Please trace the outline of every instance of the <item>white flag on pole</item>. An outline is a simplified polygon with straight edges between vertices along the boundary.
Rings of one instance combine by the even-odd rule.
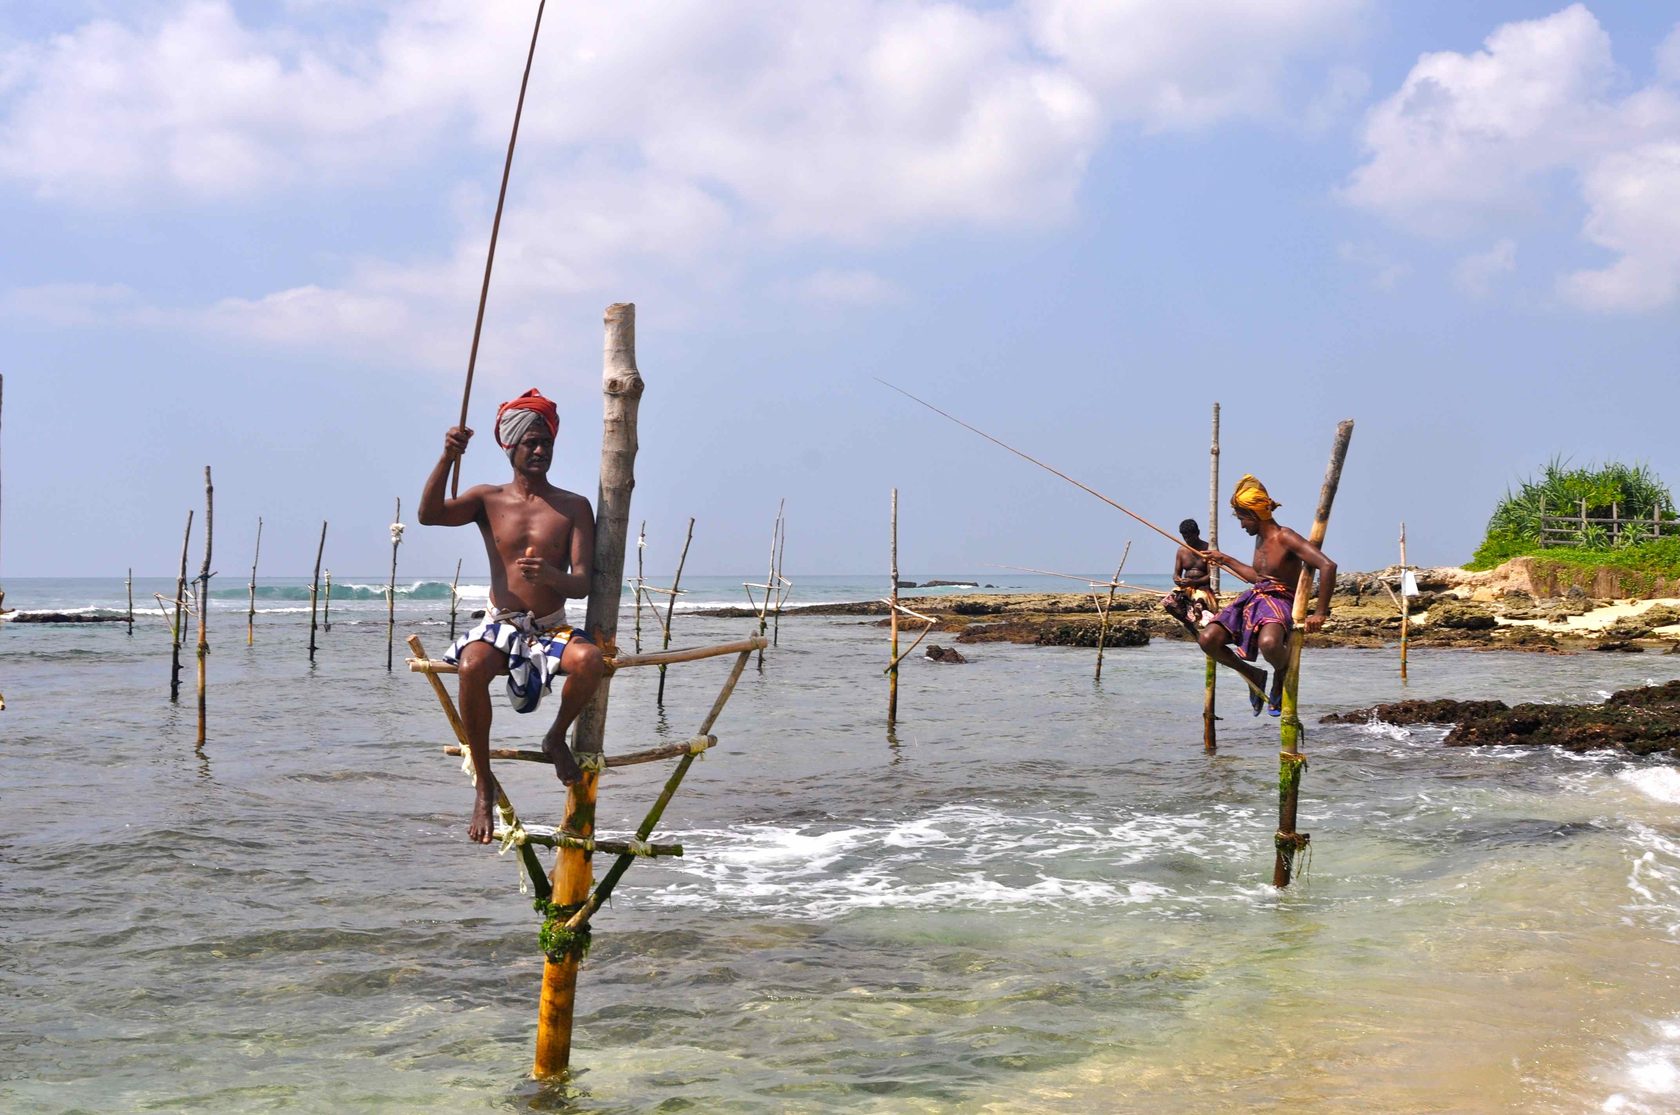
[[[1402,572],[1401,583],[1401,597],[1415,597],[1420,595],[1419,589],[1413,571],[1407,569]]]

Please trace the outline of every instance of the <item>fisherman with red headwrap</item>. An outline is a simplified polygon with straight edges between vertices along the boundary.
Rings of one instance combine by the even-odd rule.
[[[514,469],[511,482],[474,486],[456,498],[445,497],[447,474],[466,448],[473,431],[459,426],[446,432],[444,452],[428,478],[421,497],[418,517],[421,525],[479,526],[490,564],[490,606],[482,622],[455,642],[443,658],[459,667],[460,711],[477,788],[468,838],[482,844],[492,841],[495,788],[488,752],[491,718],[490,683],[504,674],[515,712],[533,712],[556,676],[565,676],[559,711],[542,744],[561,781],[569,785],[582,776],[565,735],[597,689],[603,673],[602,654],[585,633],[566,624],[566,600],[588,597],[592,572],[595,520],[585,497],[552,485],[547,478],[559,425],[557,406],[533,388],[498,408],[495,435]]]

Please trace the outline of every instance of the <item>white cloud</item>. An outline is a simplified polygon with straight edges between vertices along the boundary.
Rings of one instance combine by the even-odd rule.
[[[809,302],[831,305],[871,305],[900,301],[904,296],[903,291],[890,281],[867,269],[823,269],[806,276],[790,286],[791,293]]]
[[[1516,244],[1509,238],[1501,240],[1485,251],[1472,254],[1461,259],[1454,269],[1454,282],[1460,289],[1476,297],[1483,297],[1489,294],[1495,281],[1501,276],[1513,272],[1516,266]]]
[[[1618,97],[1627,82],[1613,60],[1609,36],[1585,6],[1576,4],[1543,19],[1505,24],[1488,36],[1483,50],[1473,54],[1435,53],[1422,56],[1396,92],[1368,115],[1363,138],[1370,156],[1343,185],[1342,198],[1417,232],[1459,237],[1515,213],[1542,214],[1548,186],[1577,186],[1591,213],[1583,230],[1586,239],[1621,256],[1603,270],[1577,272],[1559,284],[1561,293],[1576,305],[1595,310],[1651,310],[1674,300],[1680,251],[1671,215],[1680,209],[1680,193],[1668,154],[1680,139],[1680,96],[1659,82]],[[1462,264],[1471,289],[1493,277],[1491,257]],[[1659,53],[1659,70],[1670,65],[1673,35]]]
[[[768,0],[624,0],[548,5],[522,126],[490,305],[500,336],[549,340],[554,297],[614,290],[627,277],[701,291],[725,287],[753,257],[813,242],[881,249],[939,227],[1019,227],[1058,221],[1071,213],[1089,158],[1115,119],[1161,131],[1280,111],[1294,99],[1307,117],[1315,90],[1345,99],[1350,77],[1314,60],[1349,34],[1365,0],[1020,0],[1015,5],[973,7],[947,0],[838,0],[797,6]],[[394,174],[436,175],[469,159],[482,183],[499,167],[530,32],[531,5],[472,0],[369,0],[343,25],[313,2],[290,24],[244,20],[228,0],[157,0],[133,16],[98,19],[0,58],[0,173],[63,205],[137,209],[306,196],[319,198]],[[331,258],[354,262],[289,289],[226,298],[197,316],[201,323],[275,342],[362,347],[402,359],[454,367],[470,331],[492,201],[475,189],[450,249],[414,265],[355,258],[356,245],[335,245]],[[789,279],[809,297],[855,302],[897,295],[856,271]]]
[[[1590,208],[1584,231],[1589,240],[1617,254],[1619,259],[1603,269],[1577,271],[1561,279],[1559,289],[1567,300],[1589,309],[1612,312],[1640,312],[1669,306],[1680,293],[1680,142],[1651,144],[1603,158],[1588,173],[1582,190]]]

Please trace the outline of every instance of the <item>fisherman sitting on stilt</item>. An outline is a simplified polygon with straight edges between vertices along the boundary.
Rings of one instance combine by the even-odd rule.
[[[1184,626],[1192,638],[1199,639],[1202,629],[1209,620],[1209,611],[1217,609],[1217,599],[1211,589],[1210,567],[1203,553],[1209,547],[1201,537],[1199,524],[1193,519],[1184,519],[1178,527],[1184,542],[1177,550],[1173,579],[1176,588],[1162,600],[1162,608]]]
[[[1294,595],[1304,564],[1318,571],[1317,610],[1305,619],[1305,631],[1318,632],[1328,615],[1338,567],[1314,543],[1273,520],[1273,511],[1280,506],[1253,475],[1244,475],[1230,500],[1237,520],[1246,533],[1257,538],[1252,567],[1214,549],[1206,552],[1207,559],[1233,571],[1236,575],[1252,584],[1203,629],[1198,640],[1208,657],[1237,671],[1250,686],[1250,704],[1256,717],[1263,709],[1279,717],[1289,656],[1288,637],[1291,630]],[[1266,692],[1267,672],[1252,664],[1257,652],[1274,668],[1270,693]]]
[[[567,731],[594,694],[603,675],[603,656],[584,631],[565,625],[566,600],[589,596],[594,547],[594,521],[590,504],[583,496],[555,487],[547,479],[559,422],[555,405],[534,389],[499,408],[496,434],[514,469],[511,483],[474,486],[457,498],[445,498],[445,480],[453,464],[464,452],[473,431],[459,426],[448,430],[442,457],[426,481],[417,518],[423,525],[478,525],[485,543],[491,576],[490,608],[483,622],[455,642],[443,660],[459,666],[459,703],[478,785],[468,838],[479,843],[491,842],[496,785],[489,764],[490,684],[494,676],[507,675],[509,693],[517,712],[533,712],[557,673],[565,675],[560,708],[542,746],[563,784],[576,783],[581,773],[566,740]]]

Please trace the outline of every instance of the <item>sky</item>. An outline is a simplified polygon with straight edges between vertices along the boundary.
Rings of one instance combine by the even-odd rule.
[[[1119,512],[881,386],[896,383],[1166,527],[1208,515],[1210,408],[1221,404],[1221,542],[1248,555],[1224,500],[1245,471],[1269,485],[1286,525],[1309,526],[1337,420],[1357,423],[1325,547],[1345,570],[1392,564],[1402,520],[1414,563],[1462,564],[1501,494],[1549,460],[1643,462],[1680,485],[1680,440],[1673,436],[1680,335],[1680,4],[1321,0],[995,0],[989,3],[733,0],[558,1],[546,7],[507,198],[472,399],[464,484],[508,478],[491,430],[496,403],[535,385],[559,402],[563,421],[552,480],[594,499],[600,456],[602,310],[633,301],[643,379],[631,531],[646,521],[648,572],[671,570],[692,516],[691,573],[761,573],[780,501],[787,501],[786,575],[887,573],[891,490],[898,488],[902,573],[980,573],[997,564],[1104,575],[1132,541],[1128,571],[1170,571],[1172,545]],[[476,532],[415,526],[412,509],[459,408],[491,219],[536,4],[530,0],[9,0],[0,7],[0,577],[174,575],[187,510],[203,515],[203,466],[215,471],[215,569],[244,577],[262,517],[262,574],[308,575],[322,521],[330,521],[325,562],[343,578],[386,571],[396,500],[407,525],[399,575],[483,574]]]

